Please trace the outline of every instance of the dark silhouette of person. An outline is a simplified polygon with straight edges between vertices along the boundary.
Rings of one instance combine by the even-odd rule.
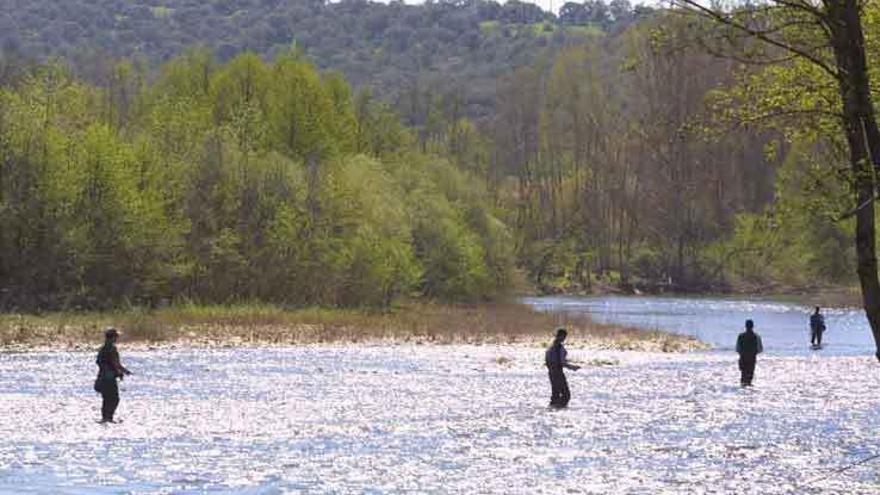
[[[551,394],[550,407],[559,408],[566,408],[570,400],[570,392],[564,370],[565,369],[577,370],[581,367],[575,365],[569,364],[567,360],[567,352],[564,347],[563,344],[567,336],[567,331],[561,327],[556,330],[556,336],[553,342],[547,350],[545,354],[545,363],[548,369],[551,386]]]
[[[114,423],[114,415],[120,401],[118,384],[117,379],[121,380],[131,373],[128,369],[121,365],[118,351],[116,345],[120,334],[115,328],[110,327],[105,330],[105,342],[98,352],[96,363],[99,368],[94,389],[102,395],[102,418],[101,423]]]
[[[745,331],[739,334],[736,345],[736,351],[739,355],[739,366],[741,373],[741,385],[744,387],[752,385],[757,355],[763,352],[763,346],[760,336],[754,332],[754,325],[753,320],[749,319],[745,321]]]
[[[822,344],[822,336],[826,328],[824,316],[820,312],[820,307],[817,306],[814,313],[810,317],[811,339],[811,345],[815,348],[820,348]]]

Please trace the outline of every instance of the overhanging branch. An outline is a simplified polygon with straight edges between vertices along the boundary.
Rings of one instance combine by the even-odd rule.
[[[842,221],[852,217],[862,210],[871,205],[880,197],[880,194],[875,190],[874,194],[856,207],[846,212],[834,219],[836,221]]]
[[[795,54],[811,62],[836,79],[841,78],[837,70],[809,51],[776,39],[763,30],[752,28],[736,20],[731,16],[725,13],[702,5],[697,0],[671,0],[671,4],[679,6],[698,15],[743,32],[759,40]],[[774,2],[787,7],[803,10],[815,16],[819,22],[824,22],[823,14],[817,9],[811,8],[807,9],[806,6],[787,1],[773,0]]]

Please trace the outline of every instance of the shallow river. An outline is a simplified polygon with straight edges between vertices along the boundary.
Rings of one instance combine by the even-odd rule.
[[[667,331],[695,336],[722,351],[734,349],[737,334],[742,331],[745,320],[750,317],[755,323],[756,331],[761,335],[766,353],[790,355],[809,352],[809,316],[813,308],[793,303],[765,300],[752,300],[729,298],[708,298],[603,296],[599,297],[551,297],[529,298],[525,301],[542,310],[573,314],[589,314],[595,321]],[[823,338],[823,354],[844,355],[874,354],[874,344],[863,310],[851,308],[824,308],[827,329]]]
[[[122,361],[136,373],[122,384],[121,425],[98,425],[99,399],[90,388],[95,371],[94,352],[0,353],[0,494],[230,493],[261,494],[306,493],[375,494],[383,493],[598,494],[880,494],[880,366],[872,356],[867,330],[858,311],[829,311],[828,347],[822,352],[807,351],[807,308],[784,303],[659,298],[545,298],[531,301],[544,309],[590,313],[596,319],[694,334],[717,345],[716,351],[674,354],[603,351],[579,348],[574,335],[569,358],[592,365],[568,374],[574,398],[565,411],[547,410],[548,384],[542,349],[521,346],[337,345],[261,348],[134,350],[122,342]],[[754,389],[742,389],[731,343],[746,316],[755,320],[769,352],[758,360]]]
[[[570,349],[570,358],[583,361],[600,358],[616,365],[588,367],[568,375],[574,396],[568,411],[549,411],[546,406],[549,393],[541,349],[503,346],[338,346],[255,349],[130,351],[122,344],[122,359],[136,374],[124,381],[119,425],[97,425],[99,400],[91,390],[93,353],[0,354],[0,494],[167,494],[171,493],[508,494],[875,494],[880,493],[879,460],[862,462],[880,453],[880,398],[880,371],[874,360],[859,356],[771,356],[759,360],[755,389],[740,389],[735,360],[729,353],[654,354]]]

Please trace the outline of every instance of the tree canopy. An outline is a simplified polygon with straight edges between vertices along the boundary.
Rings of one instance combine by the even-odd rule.
[[[443,159],[417,152],[407,130],[388,115],[387,106],[374,101],[356,101],[346,82],[335,74],[321,74],[296,52],[281,54],[270,64],[247,52],[220,65],[206,52],[194,51],[166,63],[152,83],[127,62],[114,67],[110,86],[101,88],[76,79],[58,65],[39,66],[0,90],[0,301],[4,307],[106,307],[123,303],[152,304],[181,298],[207,302],[258,300],[295,304],[388,306],[397,295],[422,295],[443,300],[471,300],[489,297],[507,285],[513,263],[508,229],[497,220],[481,184]]]
[[[296,47],[321,68],[341,71],[356,88],[370,88],[378,97],[391,98],[408,89],[440,79],[444,85],[466,88],[465,101],[469,115],[485,116],[491,111],[494,80],[512,67],[526,64],[560,47],[594,36],[602,30],[619,28],[650,12],[646,8],[634,10],[626,0],[614,0],[608,5],[596,0],[582,4],[568,3],[559,18],[533,4],[516,0],[500,3],[493,0],[435,1],[412,5],[397,1],[386,3],[362,0],[331,2],[308,0],[70,0],[63,2],[48,0],[4,0],[0,15],[0,45],[7,51],[41,59],[54,56],[80,60],[76,69],[88,73],[90,65],[101,64],[106,57],[143,59],[152,64],[164,62],[193,46],[207,46],[220,61],[227,61],[245,50],[270,58]]]

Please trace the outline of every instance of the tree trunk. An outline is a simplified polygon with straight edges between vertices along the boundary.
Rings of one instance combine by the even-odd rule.
[[[850,151],[850,158],[854,179],[853,185],[859,207],[856,213],[856,249],[858,266],[857,271],[861,287],[864,308],[876,345],[876,356],[880,361],[880,281],[877,270],[875,208],[873,201],[876,183],[875,171],[880,169],[880,131],[877,126],[871,99],[859,5],[857,0],[843,0],[838,2],[829,2],[829,16],[832,38],[832,44],[839,73],[838,82],[843,105],[844,124]]]
[[[313,235],[318,223],[321,211],[320,196],[321,179],[320,162],[316,154],[312,153],[307,158],[306,162],[307,168],[307,193],[306,202],[309,218],[309,223],[310,235]]]

